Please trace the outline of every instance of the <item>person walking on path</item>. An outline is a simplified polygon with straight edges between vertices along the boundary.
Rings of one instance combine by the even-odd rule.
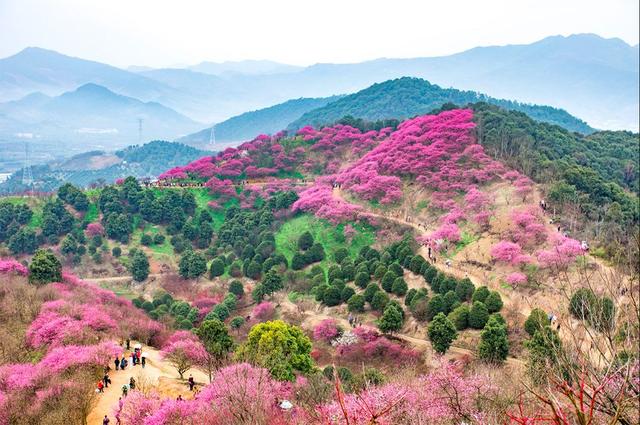
[[[103,425],[107,425],[111,422],[110,421],[107,415],[105,415],[103,421]]]
[[[115,367],[116,372],[118,369],[119,371],[120,361],[120,360],[118,356],[116,356],[114,361]]]
[[[128,393],[128,389],[129,389],[127,384],[124,384],[122,387],[122,397],[126,397]]]
[[[141,353],[140,357],[141,361],[141,365],[143,369],[144,368],[146,364],[146,353]]]
[[[126,341],[126,350],[129,351],[130,349],[130,338],[127,338]]]
[[[134,378],[132,377],[131,377],[129,382],[129,386],[131,390],[135,390],[136,382]]]
[[[194,378],[191,374],[188,379],[188,383],[190,391],[193,391],[195,384]]]
[[[103,393],[104,385],[103,381],[101,379],[97,384],[97,388],[99,393]]]

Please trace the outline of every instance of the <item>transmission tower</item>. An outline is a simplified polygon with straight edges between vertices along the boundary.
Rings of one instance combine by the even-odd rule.
[[[142,136],[143,120],[142,118],[138,118],[138,144],[142,144]]]
[[[210,151],[214,149],[215,141],[215,123],[211,128],[209,144]]]
[[[27,186],[29,190],[32,190],[33,183],[33,179],[31,163],[29,144],[26,140],[25,143],[25,157],[23,167],[22,181],[22,185]]]

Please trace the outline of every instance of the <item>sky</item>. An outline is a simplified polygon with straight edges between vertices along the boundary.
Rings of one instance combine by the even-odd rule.
[[[451,54],[478,46],[530,43],[551,35],[568,35],[576,33],[594,33],[607,38],[618,37],[632,45],[638,44],[639,0],[424,0],[420,1],[398,0],[389,1],[369,0],[175,0],[0,0],[0,57],[9,56],[29,46],[43,47],[73,56],[105,62],[117,66],[142,65],[156,67],[184,65],[208,61],[267,59],[298,65],[327,62],[348,63],[383,57],[419,57]]]

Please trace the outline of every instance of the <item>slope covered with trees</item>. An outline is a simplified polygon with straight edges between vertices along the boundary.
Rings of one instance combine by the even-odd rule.
[[[291,130],[296,130],[306,125],[319,126],[330,124],[345,116],[351,116],[371,121],[393,118],[402,119],[424,114],[439,108],[446,103],[465,105],[469,103],[486,102],[497,105],[506,109],[524,112],[537,121],[547,122],[559,125],[571,131],[575,131],[585,134],[595,131],[584,122],[561,109],[545,106],[527,104],[501,99],[496,99],[478,92],[442,88],[425,80],[414,78],[404,77],[397,79],[375,84],[368,88],[335,101],[323,107],[308,112],[287,127]]]

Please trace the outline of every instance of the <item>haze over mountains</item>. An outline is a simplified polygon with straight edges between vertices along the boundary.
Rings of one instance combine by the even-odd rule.
[[[31,138],[48,151],[43,155],[51,159],[62,152],[68,155],[92,149],[115,150],[139,141],[138,119],[143,118],[143,141],[158,139],[172,140],[217,124],[219,140],[239,141],[253,137],[255,129],[274,133],[317,107],[324,106],[323,123],[346,112],[369,119],[377,119],[376,114],[361,108],[344,107],[347,100],[332,106],[320,99],[357,92],[377,83],[406,76],[422,78],[443,88],[452,87],[458,90],[448,92],[452,99],[428,97],[408,108],[401,99],[392,104],[387,116],[402,117],[424,112],[444,101],[471,102],[488,98],[514,100],[522,111],[521,102],[563,108],[551,113],[552,119],[536,116],[533,108],[523,111],[537,119],[557,123],[573,131],[588,132],[592,129],[638,129],[638,46],[630,46],[619,39],[605,39],[590,33],[566,37],[555,36],[527,45],[480,47],[449,56],[405,59],[379,59],[355,64],[318,64],[307,67],[296,67],[269,61],[205,62],[185,68],[152,69],[139,65],[125,70],[105,64],[73,57],[40,48],[28,48],[0,61],[0,140],[6,157],[14,162],[25,152],[20,140]],[[307,117],[295,125],[319,123],[319,117]],[[467,93],[463,100],[453,93]],[[197,136],[204,140],[208,130]]]

